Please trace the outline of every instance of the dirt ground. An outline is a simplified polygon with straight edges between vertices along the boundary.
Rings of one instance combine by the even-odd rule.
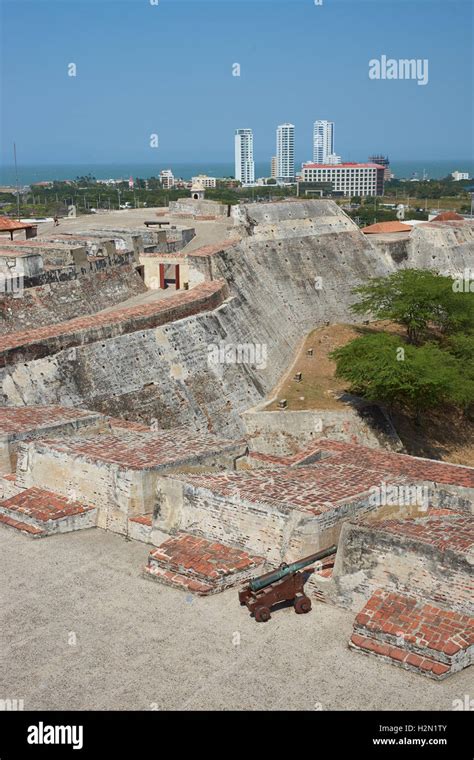
[[[268,396],[274,399],[265,409],[272,411],[278,409],[278,399],[286,398],[289,410],[326,409],[342,409],[346,404],[337,397],[349,387],[346,382],[335,377],[336,364],[328,357],[332,351],[368,331],[383,330],[402,335],[398,326],[385,322],[374,322],[370,326],[341,324],[314,329],[305,339],[292,365],[279,384]],[[419,425],[408,413],[397,412],[392,414],[394,424],[408,454],[437,459],[474,467],[474,425],[455,408],[442,408],[425,413]],[[297,372],[302,372],[302,382],[296,382],[294,378]],[[313,356],[308,356],[307,349],[313,349]]]

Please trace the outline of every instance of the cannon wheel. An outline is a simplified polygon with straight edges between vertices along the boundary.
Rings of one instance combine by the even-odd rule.
[[[312,607],[311,600],[306,596],[300,596],[295,599],[294,606],[295,612],[299,614],[306,613],[310,611]]]
[[[270,619],[271,615],[269,607],[261,606],[254,609],[254,617],[257,622],[266,622]]]

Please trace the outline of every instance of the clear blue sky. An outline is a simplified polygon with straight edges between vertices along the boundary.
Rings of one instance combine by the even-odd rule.
[[[3,161],[11,164],[12,143],[15,139],[24,163],[122,162],[155,160],[158,152],[148,146],[150,133],[159,133],[159,158],[165,161],[224,161],[233,159],[233,134],[236,127],[252,127],[257,160],[267,160],[275,151],[275,127],[288,120],[296,125],[296,158],[310,159],[312,122],[319,117],[336,121],[336,150],[347,160],[363,160],[373,151],[387,152],[392,159],[434,159],[473,158],[472,2],[468,0],[324,0],[320,7],[310,0],[160,0],[157,6],[146,0],[1,0],[3,64],[1,151]],[[395,59],[412,58],[429,60],[429,83],[420,87],[416,81],[372,80],[368,77],[369,60],[384,55]],[[68,63],[77,65],[77,77],[67,76]],[[232,77],[232,63],[241,65],[241,77]]]

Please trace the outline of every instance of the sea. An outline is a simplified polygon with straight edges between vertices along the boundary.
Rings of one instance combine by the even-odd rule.
[[[165,163],[143,163],[131,161],[127,163],[95,163],[18,165],[18,181],[21,186],[37,182],[59,180],[72,180],[89,174],[98,179],[118,179],[158,177],[162,169],[172,169],[174,176],[187,179],[200,174],[217,177],[229,177],[234,175],[234,164],[230,162],[215,163],[169,161]],[[455,170],[469,173],[470,178],[474,177],[474,160],[463,158],[454,160],[408,161],[391,161],[391,169],[397,179],[436,179],[445,177]],[[15,186],[17,181],[15,167],[12,165],[0,167],[0,186]],[[255,177],[270,177],[270,161],[255,161]],[[295,165],[298,170],[302,161],[295,161]]]

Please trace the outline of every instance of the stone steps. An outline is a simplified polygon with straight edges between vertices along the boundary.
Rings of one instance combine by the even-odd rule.
[[[252,556],[240,549],[236,549],[214,541],[184,533],[180,533],[167,539],[158,547],[151,552],[143,574],[147,577],[200,595],[212,594],[242,583],[249,578],[263,571],[264,560],[260,557]]]
[[[128,537],[134,540],[137,540],[146,543],[151,543],[152,525],[152,514],[145,515],[139,515],[128,519]]]
[[[149,560],[149,564],[144,569],[145,576],[161,582],[165,585],[176,587],[200,595],[207,595],[215,592],[215,587],[211,585],[192,578],[188,575],[178,573],[168,570]]]
[[[474,618],[451,610],[439,608],[420,599],[378,589],[355,619],[353,633],[349,642],[351,648],[362,653],[380,658],[384,661],[435,679],[440,680],[471,665],[474,654]]]
[[[57,533],[62,533],[95,527],[97,516],[97,510],[93,507],[74,502],[60,495],[39,488],[35,487],[21,491],[12,497],[0,501],[0,523],[9,527],[14,527],[29,535],[37,537],[43,537]]]
[[[44,537],[47,535],[46,531],[40,528],[24,522],[21,522],[5,514],[0,514],[0,525],[15,529],[22,533],[26,534],[34,538]]]

